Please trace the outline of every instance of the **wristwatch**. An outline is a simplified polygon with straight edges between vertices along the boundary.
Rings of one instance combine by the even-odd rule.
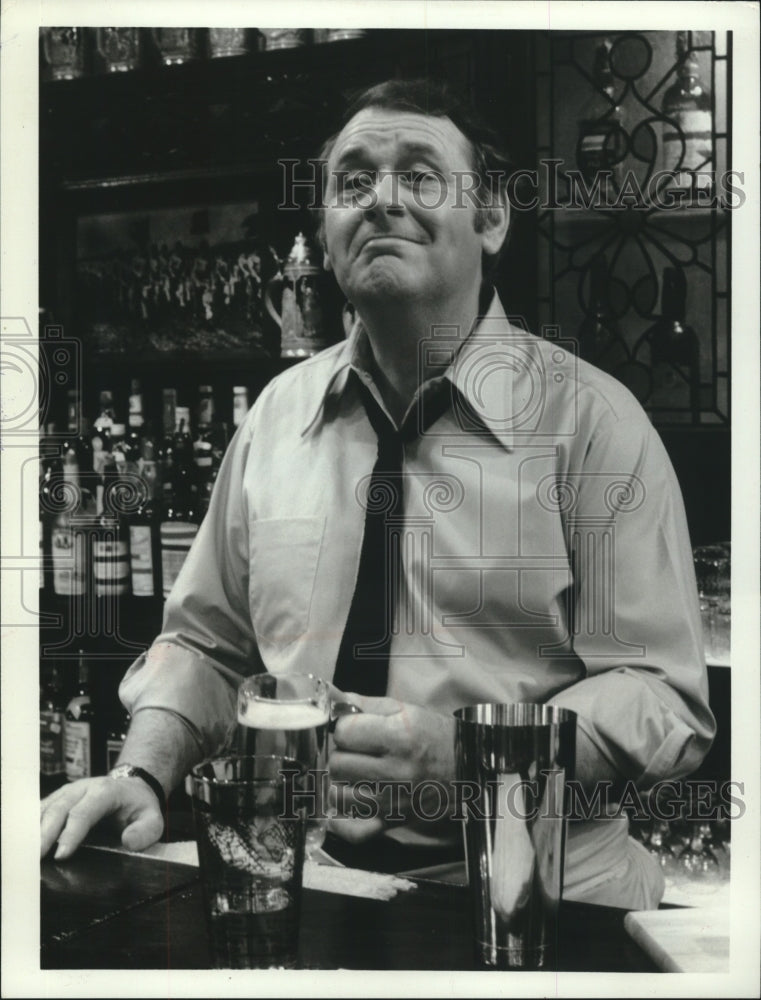
[[[138,777],[151,788],[158,800],[162,814],[166,815],[166,799],[164,791],[160,783],[156,778],[143,768],[127,763],[120,763],[108,772],[108,776],[113,779],[118,780],[131,777]]]

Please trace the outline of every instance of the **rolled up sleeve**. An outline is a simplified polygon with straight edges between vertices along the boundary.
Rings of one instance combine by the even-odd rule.
[[[660,779],[682,777],[694,771],[710,748],[716,725],[708,704],[708,686],[694,569],[681,492],[662,442],[643,414],[610,419],[595,434],[587,454],[583,472],[573,483],[579,501],[567,524],[574,571],[572,610],[574,651],[586,668],[585,678],[553,696],[552,703],[576,711],[580,727],[601,755],[621,776],[647,788]]]
[[[165,606],[162,630],[150,648],[131,666],[120,685],[119,696],[131,715],[146,708],[166,710],[180,717],[193,733],[204,755],[212,754],[225,744],[235,720],[235,691],[241,678],[262,669],[251,622],[248,597],[249,565],[248,518],[244,492],[244,473],[251,443],[250,420],[240,427],[224,456],[207,513]]]

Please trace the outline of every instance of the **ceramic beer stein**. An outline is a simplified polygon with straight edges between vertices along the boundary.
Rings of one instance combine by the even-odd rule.
[[[329,345],[323,331],[323,319],[320,286],[322,270],[303,234],[299,233],[284,267],[267,285],[264,298],[266,309],[281,329],[281,357],[309,357]],[[273,301],[273,292],[279,285],[281,289],[281,305],[279,313]]]

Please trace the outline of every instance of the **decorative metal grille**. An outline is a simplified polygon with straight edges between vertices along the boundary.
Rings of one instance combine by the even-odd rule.
[[[578,337],[582,356],[608,370],[633,391],[657,424],[728,424],[730,412],[730,217],[743,198],[740,179],[730,171],[731,75],[731,33],[691,32],[629,32],[620,34],[548,33],[538,38],[537,80],[539,271],[539,318],[542,326],[561,325],[564,335]],[[679,319],[679,344],[664,334],[662,290],[665,278],[670,287],[686,287],[686,307]],[[698,93],[674,112],[674,96],[680,87]],[[594,294],[603,273],[604,301]]]

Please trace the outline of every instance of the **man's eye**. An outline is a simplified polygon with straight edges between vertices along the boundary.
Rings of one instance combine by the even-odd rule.
[[[404,177],[408,185],[414,189],[424,187],[429,187],[434,184],[440,186],[444,184],[444,179],[440,172],[432,168],[416,168],[404,172]]]
[[[372,187],[376,182],[376,172],[369,170],[362,170],[349,173],[342,178],[342,189],[349,191],[357,191],[366,190]]]

